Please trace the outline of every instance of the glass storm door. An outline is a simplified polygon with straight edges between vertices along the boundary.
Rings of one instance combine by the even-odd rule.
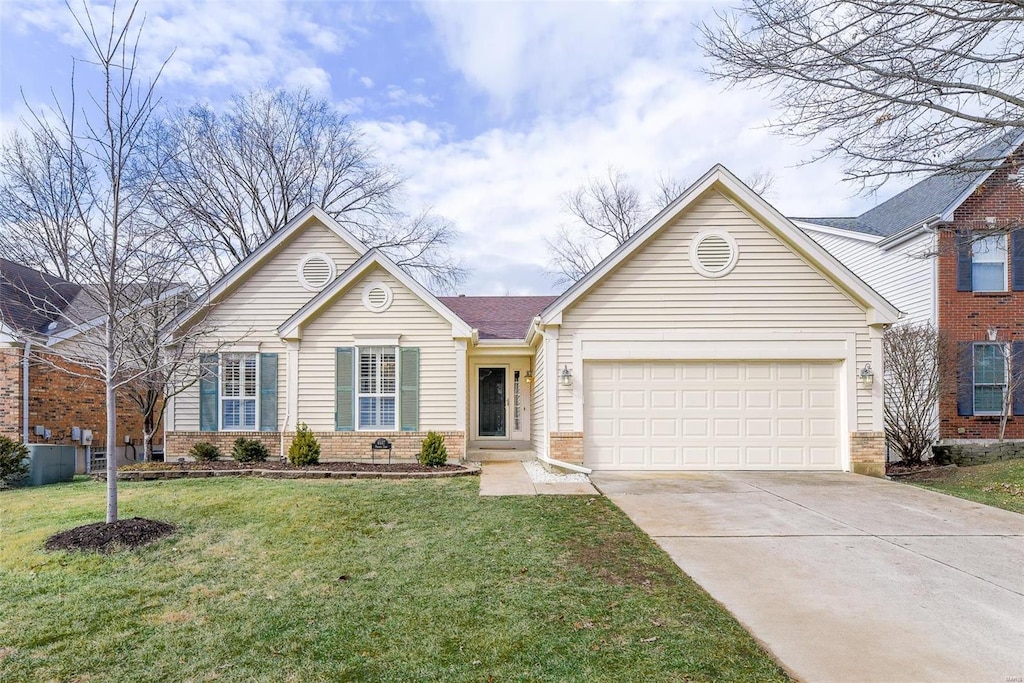
[[[480,437],[506,437],[506,375],[505,368],[478,368],[478,432]]]

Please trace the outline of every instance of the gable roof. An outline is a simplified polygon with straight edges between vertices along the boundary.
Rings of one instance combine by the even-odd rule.
[[[231,270],[216,281],[196,303],[166,325],[165,333],[171,333],[191,321],[205,308],[245,279],[283,246],[298,230],[312,219],[316,219],[335,234],[361,256],[368,252],[368,247],[319,206],[311,204],[241,261]]]
[[[288,339],[301,338],[302,327],[318,317],[329,305],[333,298],[346,290],[364,274],[374,266],[379,266],[400,282],[440,315],[452,324],[453,337],[472,337],[472,330],[470,326],[424,287],[377,248],[369,250],[359,259],[322,290],[287,320],[278,327],[280,337]]]
[[[900,312],[838,260],[786,218],[721,164],[717,164],[698,180],[546,308],[541,316],[543,324],[559,323],[562,312],[579,299],[708,190],[714,188],[721,190],[760,220],[793,250],[867,310],[874,312],[872,323],[893,323],[899,318]]]
[[[970,154],[965,163],[965,169],[957,172],[940,172],[926,178],[860,215],[852,218],[792,218],[803,222],[833,227],[886,237],[892,236],[935,218],[947,221],[952,220],[952,213],[980,185],[986,181],[995,169],[994,160],[1005,158],[1024,143],[1024,133],[1018,130],[1001,136]],[[971,171],[972,166],[978,169]]]
[[[74,301],[81,298],[83,287],[5,259],[0,259],[0,322],[13,331],[37,334],[50,334],[50,326],[58,327],[63,326],[64,317],[72,310]]]
[[[528,333],[532,320],[557,298],[556,296],[458,296],[456,297],[439,297],[439,301],[444,304],[472,327],[478,330],[479,339],[524,339]]]

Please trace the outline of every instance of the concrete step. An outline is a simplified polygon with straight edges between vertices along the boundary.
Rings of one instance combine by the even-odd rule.
[[[516,449],[471,449],[467,451],[466,460],[473,462],[526,462],[534,460],[536,457],[534,451],[530,450]]]

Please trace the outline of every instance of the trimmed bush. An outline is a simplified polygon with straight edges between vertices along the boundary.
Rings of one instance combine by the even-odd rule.
[[[269,451],[263,443],[258,440],[239,437],[234,443],[232,451],[232,456],[236,461],[245,463],[266,461],[269,455]]]
[[[220,449],[216,446],[208,442],[196,442],[189,451],[189,455],[197,462],[210,462],[218,460],[222,455]]]
[[[317,464],[319,460],[321,449],[317,439],[305,423],[300,423],[294,436],[288,451],[288,459],[291,464],[299,467]]]
[[[0,436],[0,484],[12,483],[21,479],[28,473],[28,465],[24,461],[28,456],[28,448],[23,444],[13,440],[8,437]]]
[[[448,457],[443,435],[430,430],[426,437],[421,443],[421,449],[418,460],[422,465],[432,467],[438,467],[443,466],[446,462]]]

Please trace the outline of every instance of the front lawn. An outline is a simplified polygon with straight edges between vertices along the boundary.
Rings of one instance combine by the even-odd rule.
[[[1024,514],[1024,459],[1012,459],[987,464],[954,468],[945,468],[915,475],[905,480],[910,483],[967,499]]]
[[[43,541],[56,531],[102,519],[104,484],[87,481],[0,493],[0,680],[240,680],[295,681],[376,680],[554,681],[785,680],[785,675],[734,619],[677,569],[668,557],[605,498],[551,496],[481,499],[475,478],[401,482],[213,479],[121,484],[122,517],[141,516],[178,525],[178,533],[143,549],[106,556],[42,552]]]

